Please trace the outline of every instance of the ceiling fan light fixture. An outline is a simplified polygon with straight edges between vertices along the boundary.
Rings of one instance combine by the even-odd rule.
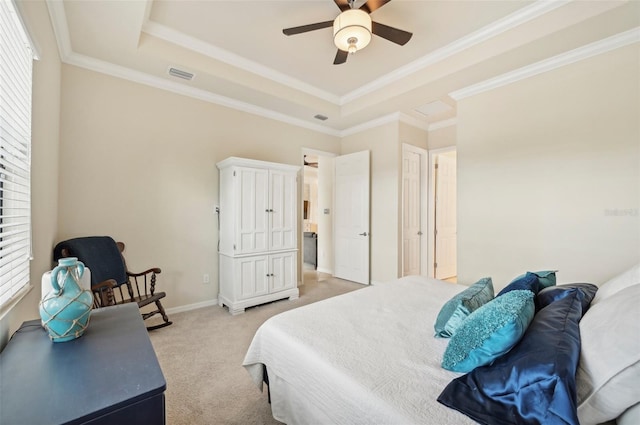
[[[359,9],[350,9],[341,13],[333,22],[334,43],[338,49],[351,53],[354,53],[368,45],[371,39],[371,32],[372,24],[369,14]]]

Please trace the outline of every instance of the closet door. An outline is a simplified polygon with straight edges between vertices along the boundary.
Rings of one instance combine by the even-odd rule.
[[[269,211],[270,241],[269,250],[275,250],[296,249],[296,232],[297,228],[296,211],[296,174],[272,169],[269,173],[270,202]]]
[[[269,180],[268,170],[256,168],[239,167],[234,170],[236,182],[236,191],[238,204],[236,210],[238,215],[237,220],[237,233],[235,254],[246,254],[267,251],[269,244],[268,224],[269,210],[269,200],[268,196]]]

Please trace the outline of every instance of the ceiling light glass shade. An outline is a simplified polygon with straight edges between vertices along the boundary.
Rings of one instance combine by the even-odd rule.
[[[350,9],[341,13],[333,22],[334,43],[338,49],[352,53],[367,46],[371,39],[371,19],[368,13],[358,9]]]

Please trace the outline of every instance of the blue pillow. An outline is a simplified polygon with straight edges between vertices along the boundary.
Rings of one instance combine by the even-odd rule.
[[[556,285],[556,272],[559,270],[551,270],[547,271],[529,272],[533,274],[538,278],[539,288],[541,289]]]
[[[548,305],[537,313],[522,339],[509,353],[498,359],[491,366],[479,367],[468,374],[452,380],[438,397],[439,402],[458,411],[483,424],[563,424],[578,425],[576,396],[575,375],[580,353],[580,337],[579,322],[583,314],[584,298],[590,296],[580,288],[574,288],[564,297]]]
[[[526,272],[533,274],[537,277],[538,281],[538,286],[540,290],[544,288],[556,285],[556,274],[558,270],[548,270],[549,271]],[[514,279],[515,280],[519,279],[525,276],[524,274],[519,276]]]
[[[535,295],[539,290],[539,285],[537,276],[533,273],[527,272],[526,274],[515,278],[513,281],[498,293],[497,297],[501,296],[511,291],[516,290],[530,290]]]
[[[535,303],[536,301],[536,311],[538,311],[550,304],[572,294],[572,290],[579,289],[582,291],[584,296],[582,300],[583,304],[582,306],[583,314],[587,311],[598,289],[596,285],[588,283],[574,283],[548,287],[541,290],[536,296]]]
[[[521,339],[534,316],[535,311],[534,296],[530,290],[513,290],[495,299],[476,310],[463,322],[451,339],[445,351],[442,362],[442,368],[457,372],[469,372],[477,367],[489,364],[506,353]]]
[[[480,280],[468,288],[457,294],[443,305],[437,317],[434,327],[436,337],[449,338],[453,335],[469,314],[488,302],[494,297],[494,291],[491,277],[487,277]]]

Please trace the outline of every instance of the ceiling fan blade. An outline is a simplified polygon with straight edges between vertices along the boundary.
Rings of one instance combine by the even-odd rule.
[[[288,36],[303,33],[320,29],[327,28],[333,26],[333,21],[326,21],[312,24],[289,28],[283,29],[283,33]]]
[[[391,1],[392,0],[368,0],[365,4],[360,7],[360,9],[367,12],[367,13],[371,13],[376,10],[383,6],[387,3]]]
[[[404,31],[399,29],[375,22],[372,22],[372,32],[377,35],[390,41],[400,45],[404,45],[412,38],[412,33]]]
[[[345,11],[351,8],[350,7],[348,0],[334,0],[335,3],[341,11]]]
[[[335,65],[342,64],[346,62],[347,61],[348,53],[349,52],[345,51],[338,49],[337,52],[336,56],[333,63]]]

